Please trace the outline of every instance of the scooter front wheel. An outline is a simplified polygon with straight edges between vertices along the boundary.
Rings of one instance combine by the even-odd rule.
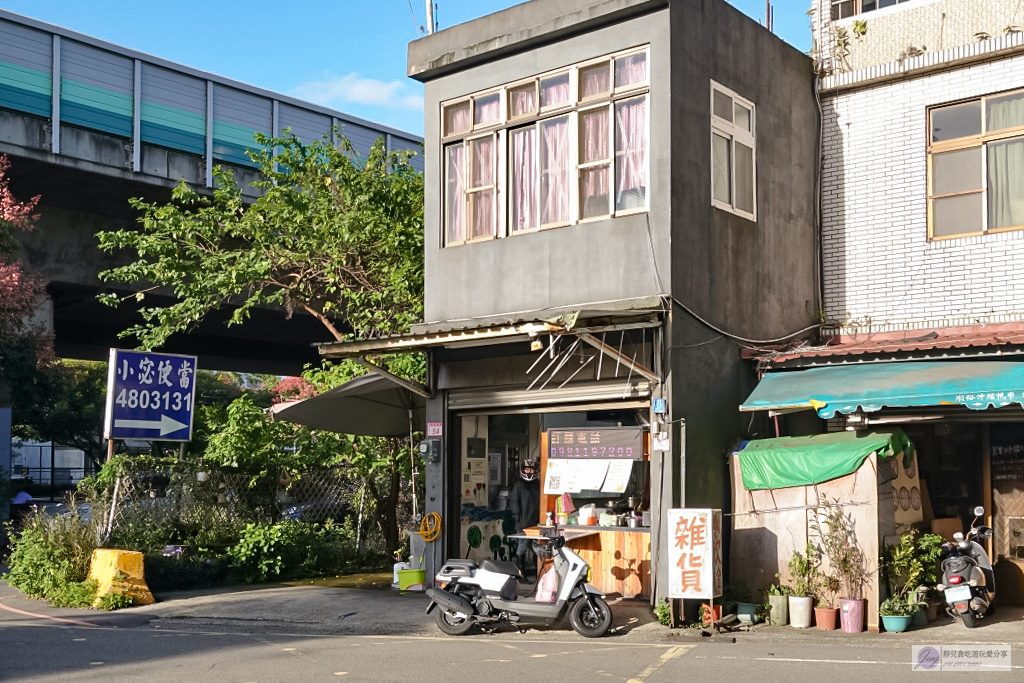
[[[602,598],[596,596],[583,597],[576,600],[570,609],[569,614],[570,624],[575,631],[584,637],[593,638],[603,636],[611,626],[612,620],[612,614],[610,608]]]
[[[469,617],[465,615],[450,612],[438,606],[436,613],[436,623],[438,627],[444,634],[457,636],[466,634],[473,627],[473,620]]]

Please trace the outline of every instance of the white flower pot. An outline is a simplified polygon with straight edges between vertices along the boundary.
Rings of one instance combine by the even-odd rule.
[[[789,615],[790,623],[793,627],[800,628],[809,628],[812,622],[813,608],[813,597],[793,596],[788,596],[789,604]]]

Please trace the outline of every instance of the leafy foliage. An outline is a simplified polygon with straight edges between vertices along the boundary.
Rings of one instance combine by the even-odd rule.
[[[794,550],[788,565],[793,580],[792,595],[806,597],[815,595],[820,582],[820,559],[813,545],[808,541],[804,553]]]
[[[653,611],[657,620],[661,625],[672,627],[671,618],[671,609],[669,604],[666,599],[653,607]]]
[[[100,598],[99,607],[106,611],[113,611],[129,607],[134,604],[134,597],[127,591],[121,592],[115,591],[111,591]]]
[[[10,522],[5,525],[10,541],[11,552],[8,562],[9,571],[3,577],[10,585],[33,597],[51,599],[69,605],[86,589],[74,586],[86,580],[92,552],[97,546],[96,530],[72,508],[69,514],[52,517],[39,510],[31,511],[22,518],[22,530],[17,534]]]
[[[380,139],[364,159],[355,158],[347,141],[338,147],[325,140],[306,145],[293,135],[271,138],[257,134],[260,151],[248,153],[263,174],[255,185],[264,193],[249,206],[230,172],[215,168],[217,189],[211,199],[182,183],[174,190],[170,204],[152,204],[136,198],[131,204],[142,213],[141,229],[98,233],[100,245],[105,251],[132,250],[139,256],[135,262],[103,272],[102,280],[171,288],[177,300],[169,306],[141,308],[145,322],[122,333],[135,336],[144,348],[160,347],[172,333],[191,331],[211,311],[225,306],[234,308],[228,324],[242,323],[255,306],[281,306],[289,315],[299,309],[316,317],[337,340],[349,334],[375,336],[403,330],[422,316],[423,179],[408,163],[409,153],[388,152]],[[118,305],[117,295],[102,295],[104,303]]]
[[[822,593],[834,595],[838,591],[847,599],[859,599],[863,597],[864,586],[870,581],[867,557],[859,545],[852,516],[844,512],[837,500],[831,501],[822,495],[810,526],[811,533],[816,540],[816,551],[828,560],[829,569],[822,577]]]
[[[285,576],[298,578],[338,572],[344,568],[345,563],[355,558],[355,533],[349,520],[340,525],[329,522],[322,524],[306,524],[289,520],[272,524],[260,523],[249,524],[242,530],[239,542],[227,551],[238,577],[247,582],[258,582]]]
[[[884,546],[881,563],[889,583],[891,594],[902,599],[914,595],[919,587],[933,585],[938,581],[938,561],[943,541],[942,537],[935,534],[925,534],[918,536],[918,530],[912,530],[902,535],[898,544]]]
[[[915,614],[921,606],[926,604],[915,599],[913,592],[905,596],[903,595],[889,597],[880,604],[879,609],[880,614],[886,616],[911,616]]]

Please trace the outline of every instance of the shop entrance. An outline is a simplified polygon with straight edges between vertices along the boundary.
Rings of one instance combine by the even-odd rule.
[[[519,527],[534,527],[546,523],[547,513],[564,515],[557,519],[562,526],[590,531],[587,536],[571,541],[572,548],[591,564],[593,585],[606,592],[631,597],[650,594],[650,544],[649,513],[651,478],[647,421],[650,408],[617,408],[611,404],[606,408],[573,410],[565,408],[521,408],[513,412],[490,411],[476,414],[453,413],[449,422],[455,426],[459,457],[456,491],[459,508],[458,556],[475,560],[516,558],[519,543],[509,538]],[[532,485],[538,496],[534,518],[517,520],[509,504],[527,458],[535,464],[538,478]],[[563,457],[549,457],[553,439],[560,443]],[[565,454],[566,440],[576,449],[570,454]],[[619,440],[636,446],[624,446],[619,450]]]

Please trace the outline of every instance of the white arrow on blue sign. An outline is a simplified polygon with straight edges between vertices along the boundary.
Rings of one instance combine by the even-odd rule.
[[[167,441],[190,441],[192,431],[195,394],[196,357],[172,354],[110,349],[104,435],[108,439],[157,439]]]

